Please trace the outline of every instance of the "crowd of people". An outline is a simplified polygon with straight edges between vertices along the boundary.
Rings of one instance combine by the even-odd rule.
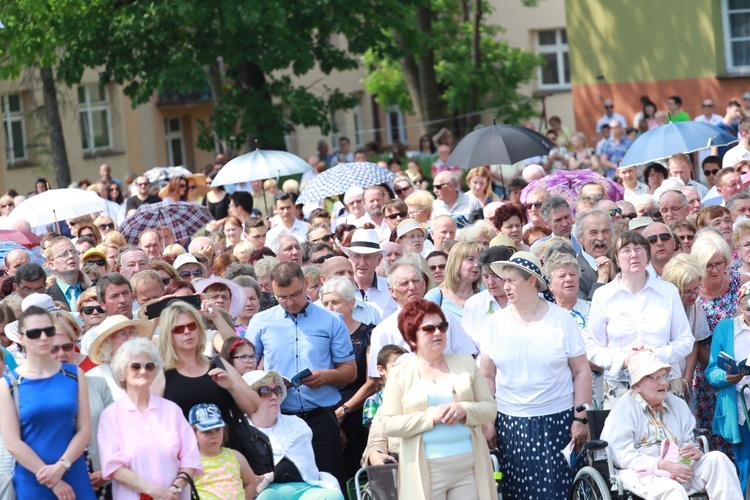
[[[533,499],[566,498],[583,460],[568,462],[560,451],[569,446],[578,451],[591,436],[584,406],[613,410],[604,431],[623,476],[645,498],[704,488],[712,499],[742,499],[750,469],[750,433],[742,387],[750,381],[742,363],[750,354],[750,197],[745,191],[742,168],[750,167],[750,117],[738,119],[739,145],[703,158],[682,154],[638,168],[618,166],[628,142],[624,120],[607,100],[597,129],[610,131],[596,151],[586,149],[586,136],[569,133],[556,118],[547,136],[572,148],[511,166],[476,167],[465,173],[447,163],[455,139],[449,131],[420,138],[420,150],[409,156],[397,146],[382,167],[397,174],[389,184],[351,187],[339,196],[304,205],[296,202],[306,183],[334,163],[365,160],[372,151],[352,151],[344,136],[334,154],[322,140],[302,181],[269,179],[225,187],[209,187],[227,159],[221,155],[203,173],[173,177],[162,187],[141,175],[119,181],[104,164],[100,180],[80,185],[105,197],[107,210],[38,228],[11,214],[23,197],[12,190],[0,199],[0,226],[37,233],[41,244],[33,249],[4,241],[0,310],[0,432],[0,477],[11,477],[18,498],[188,499],[193,489],[203,498],[341,499],[358,468],[398,463],[400,498],[492,498],[498,495],[488,453],[497,448],[505,498]],[[204,204],[214,219],[187,239],[176,239],[173,227],[157,226],[143,231],[131,246],[117,229],[140,206],[161,201]],[[624,199],[609,199],[606,179],[582,185],[574,202],[529,184],[558,169],[590,169],[612,177],[624,187]],[[640,132],[660,124],[655,104],[648,100],[636,125]],[[712,451],[704,455],[695,445],[694,427],[709,428]],[[676,95],[668,103],[672,119],[683,118]],[[719,199],[703,204],[706,191],[715,185]],[[703,168],[708,184],[699,181],[694,164]],[[40,178],[35,193],[51,187]]]

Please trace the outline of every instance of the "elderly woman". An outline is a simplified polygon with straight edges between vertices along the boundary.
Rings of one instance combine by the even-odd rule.
[[[744,499],[733,464],[724,454],[718,451],[712,451],[704,455],[696,445],[694,435],[695,421],[687,404],[680,398],[668,392],[668,378],[671,367],[650,350],[644,350],[633,356],[629,365],[632,387],[615,405],[605,423],[600,439],[608,441],[615,468],[620,469],[619,476],[632,492],[646,499],[688,499],[688,491],[704,490],[711,499]],[[735,406],[734,419],[738,415]]]
[[[18,325],[19,342],[24,346],[27,358],[23,364],[4,377],[4,383],[0,383],[0,427],[5,445],[16,461],[12,481],[18,499],[85,499],[92,500],[96,498],[87,471],[83,453],[91,434],[87,384],[82,371],[75,366],[61,363],[53,358],[51,347],[56,331],[52,318],[47,310],[37,306],[30,306],[19,316]],[[14,402],[14,395],[19,400],[20,416]]]
[[[698,234],[690,253],[705,272],[699,294],[699,300],[705,312],[709,330],[713,332],[721,320],[734,317],[741,283],[739,272],[730,270],[732,260],[730,247],[719,233],[712,229],[705,229]],[[699,360],[696,364],[693,384],[695,399],[695,413],[697,425],[702,428],[711,428],[716,398],[716,389],[709,384],[705,375],[706,365]],[[727,442],[714,434],[710,436],[711,448],[721,450],[728,454],[732,453],[732,448]],[[711,347],[711,336],[699,342],[701,346],[710,351]]]
[[[750,468],[750,433],[742,404],[742,398],[747,398],[741,388],[750,382],[750,377],[745,373],[731,373],[718,366],[719,353],[725,353],[738,361],[747,359],[750,355],[750,284],[744,284],[740,291],[738,301],[738,313],[735,318],[728,318],[721,320],[714,331],[709,362],[706,371],[706,377],[710,383],[718,389],[712,427],[713,431],[732,443],[736,463],[743,492],[747,491]]]
[[[526,222],[526,218],[522,211],[512,204],[505,204],[497,209],[494,216],[493,223],[500,234],[506,235],[512,239],[517,250],[528,250],[528,246],[523,242],[523,227]]]
[[[433,278],[434,284],[437,286],[441,285],[445,277],[445,272],[447,264],[448,254],[441,251],[434,251],[427,255],[426,260],[428,266]]]
[[[351,477],[355,474],[358,462],[367,444],[368,433],[366,428],[362,426],[362,408],[365,400],[378,390],[377,383],[373,380],[368,378],[367,363],[371,334],[375,325],[362,323],[351,316],[355,305],[355,298],[356,290],[352,282],[346,277],[337,277],[326,281],[320,292],[320,299],[323,306],[327,309],[342,315],[347,326],[354,352],[357,371],[357,377],[355,381],[339,388],[342,404],[334,411],[339,424],[346,436],[346,446],[344,450],[344,462],[347,467],[347,477]]]
[[[733,236],[733,246],[737,253],[738,258],[742,264],[738,271],[740,275],[742,283],[750,281],[750,220],[742,219],[734,223]]]
[[[396,238],[395,242],[402,246],[403,253],[414,253],[421,254],[424,248],[427,232],[415,219],[405,219],[398,224],[396,231]]]
[[[589,319],[589,335],[587,339],[588,360],[603,369],[605,382],[604,408],[611,408],[617,399],[629,389],[630,382],[627,370],[629,361],[636,352],[645,349],[652,349],[666,362],[674,366],[669,379],[682,379],[679,363],[691,353],[694,339],[676,288],[647,272],[651,249],[648,239],[636,231],[624,231],[613,243],[611,253],[619,273],[607,284],[599,288],[593,297]],[[681,385],[675,385],[674,390],[681,391]]]
[[[484,206],[491,202],[500,201],[500,198],[492,191],[492,181],[490,172],[487,167],[475,167],[470,170],[466,178],[466,183],[469,187],[469,195],[477,199],[482,206]]]
[[[249,422],[269,437],[273,450],[275,470],[273,476],[266,475],[259,478],[258,491],[262,490],[256,500],[273,500],[289,498],[309,498],[319,500],[344,500],[334,477],[327,473],[319,471],[316,465],[312,445],[312,431],[305,421],[294,416],[281,414],[280,407],[287,394],[284,380],[278,373],[271,371],[266,372],[258,370],[247,373],[242,377],[249,387],[259,398],[260,403],[257,410],[248,415]]]
[[[113,375],[126,395],[104,410],[100,418],[98,435],[103,476],[113,480],[113,497],[119,500],[139,500],[145,495],[155,499],[190,499],[189,480],[203,472],[197,443],[195,435],[179,407],[172,402],[152,394],[150,390],[157,373],[162,370],[162,362],[155,346],[147,339],[139,338],[124,343],[113,358],[111,364]]]
[[[57,334],[52,341],[51,353],[56,360],[61,362],[78,366],[81,370],[85,373],[93,369],[96,365],[89,357],[76,351],[75,347],[79,339],[81,330],[78,322],[72,314],[63,310],[52,312],[53,321],[55,325]]]
[[[704,208],[700,211],[696,221],[696,228],[699,230],[708,227],[715,229],[724,239],[732,249],[733,228],[731,214],[727,208],[717,205],[713,205]]]
[[[151,338],[153,331],[153,325],[148,320],[131,320],[121,315],[108,316],[99,326],[97,336],[89,348],[89,356],[92,362],[98,365],[87,372],[87,377],[101,377],[105,379],[115,402],[126,394],[113,375],[110,363],[119,348],[127,341],[137,337]]]
[[[467,299],[479,292],[479,287],[481,283],[481,276],[478,264],[478,257],[485,248],[477,242],[458,242],[450,251],[446,265],[445,277],[441,285],[431,290],[425,294],[425,299],[434,302],[460,319],[463,314],[463,308]]]
[[[245,337],[247,326],[254,315],[259,312],[260,304],[260,298],[262,294],[261,288],[257,281],[253,278],[248,276],[239,276],[231,280],[244,289],[246,297],[244,307],[237,316],[235,320],[235,329],[238,335]]]
[[[496,440],[502,459],[500,468],[509,478],[503,489],[514,498],[566,499],[575,474],[559,452],[572,440],[578,449],[584,444],[587,434],[585,415],[574,412],[574,407],[591,401],[592,385],[583,337],[580,330],[568,311],[541,298],[538,293],[547,289],[539,260],[530,252],[516,252],[508,261],[491,263],[491,269],[504,280],[504,286],[510,305],[491,316],[482,333],[480,367],[495,398],[498,414],[495,427],[486,426],[485,435],[492,441]]]
[[[432,215],[432,205],[435,198],[427,191],[415,191],[404,200],[408,208],[408,216],[424,226],[428,226]]]
[[[670,229],[679,243],[680,252],[682,253],[689,254],[697,231],[695,226],[685,218],[680,218],[670,226]]]
[[[444,354],[448,324],[442,309],[432,302],[424,300],[415,300],[407,304],[398,315],[398,328],[414,355],[390,370],[378,415],[382,420],[384,435],[401,439],[399,466],[399,498],[432,499],[461,498],[487,500],[496,495],[487,446],[480,425],[491,423],[495,416],[495,409],[487,386],[473,359],[467,356]]]
[[[461,229],[458,236],[458,240],[462,242],[475,242],[480,244],[484,249],[488,248],[491,240],[497,235],[497,231],[491,222],[486,220],[477,220],[470,226]]]

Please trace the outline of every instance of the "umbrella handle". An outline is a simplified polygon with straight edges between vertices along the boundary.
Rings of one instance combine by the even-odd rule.
[[[54,209],[52,209],[55,220],[55,222],[57,229],[58,234],[62,234],[60,227],[60,225],[56,214],[56,210]]]

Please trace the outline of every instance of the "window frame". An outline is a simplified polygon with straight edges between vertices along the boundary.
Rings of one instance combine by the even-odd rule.
[[[86,114],[88,125],[88,135],[89,147],[84,147],[84,129],[81,127],[81,135],[82,141],[81,146],[84,153],[95,153],[101,151],[107,151],[113,149],[112,115],[110,107],[111,103],[108,85],[102,85],[98,83],[80,84],[79,87],[84,89],[84,103],[80,102],[80,98],[78,98],[79,118],[79,125],[82,125],[81,118],[81,114]],[[95,146],[95,134],[93,130],[93,118],[95,112],[105,111],[106,115],[107,129],[107,145],[99,146]],[[91,102],[91,87],[101,87],[104,91],[104,101]]]
[[[539,55],[552,54],[556,54],[558,79],[557,83],[551,84],[543,82],[543,68],[540,66],[537,70],[537,83],[538,89],[551,91],[562,90],[571,90],[571,82],[565,82],[565,54],[568,54],[568,67],[570,62],[569,44],[562,41],[562,33],[567,31],[565,27],[559,28],[542,29],[535,32],[535,50]],[[540,34],[544,32],[555,32],[555,45],[541,45],[540,40]]]
[[[184,139],[182,117],[178,116],[164,117],[165,137],[165,142],[167,157],[167,163],[172,166],[183,166],[185,163],[185,143]],[[170,142],[176,139],[179,140],[180,152],[183,162],[177,165],[173,157],[173,151]],[[177,120],[180,129],[176,131],[170,129],[169,124],[170,120]]]
[[[407,144],[406,133],[406,126],[405,117],[402,111],[395,105],[391,105],[385,110],[386,126],[388,142],[389,147],[395,140],[397,140],[403,144]],[[396,113],[397,123],[397,132],[398,138],[394,140],[393,134],[393,128],[390,117],[392,113]]]
[[[4,131],[6,158],[9,165],[29,159],[27,138],[26,137],[26,126],[24,117],[23,96],[20,92],[19,93],[5,94],[1,96],[0,109],[2,116]],[[23,156],[17,157],[15,154],[15,146],[12,125],[17,122],[21,124],[21,138],[23,150]],[[10,110],[9,98],[17,95],[19,104],[19,111],[14,112]]]
[[[735,65],[732,50],[732,41],[739,38],[731,38],[731,27],[730,16],[734,13],[743,13],[750,14],[750,8],[746,9],[738,9],[730,12],[729,5],[729,0],[722,0],[721,4],[722,18],[722,23],[726,71],[731,74],[750,74],[750,60],[748,65]],[[740,37],[749,41],[750,37]]]

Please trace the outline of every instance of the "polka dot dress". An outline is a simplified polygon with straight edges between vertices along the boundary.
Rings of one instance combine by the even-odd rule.
[[[503,474],[503,500],[538,500],[567,499],[577,470],[570,469],[560,451],[570,443],[570,430],[573,414],[573,409],[555,414],[536,417],[513,417],[499,413],[496,422],[498,446],[501,458],[500,469]]]

